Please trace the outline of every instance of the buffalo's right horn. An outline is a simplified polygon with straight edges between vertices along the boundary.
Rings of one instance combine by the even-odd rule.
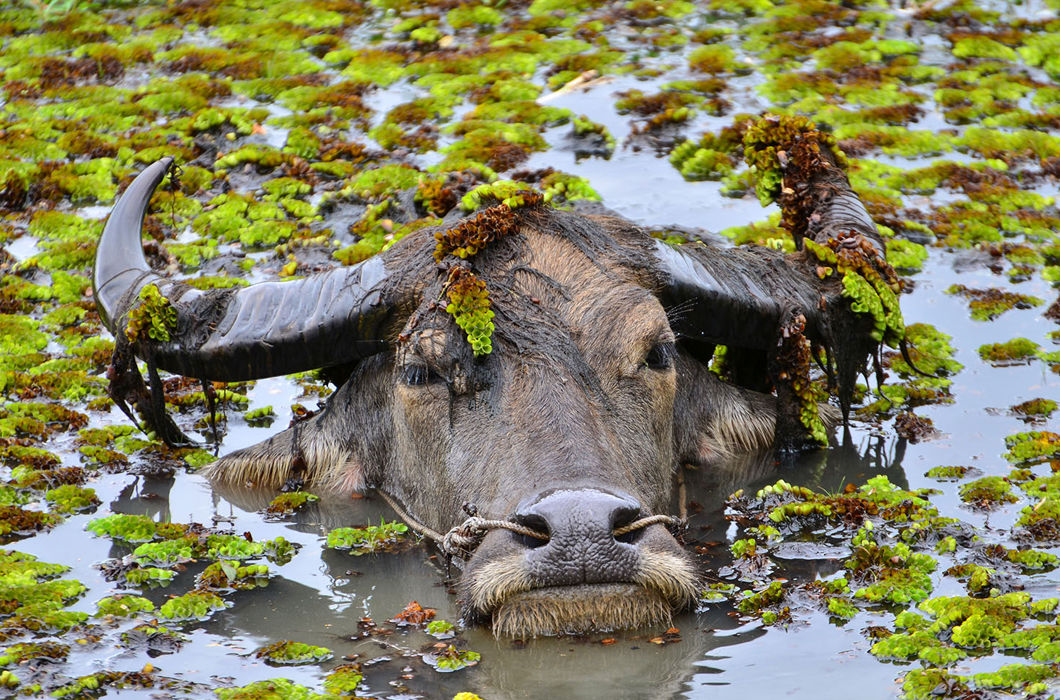
[[[384,256],[376,256],[354,266],[338,268],[295,281],[262,283],[242,288],[202,291],[156,274],[148,264],[142,250],[141,231],[149,199],[174,161],[168,157],[155,162],[138,175],[119,200],[105,225],[97,251],[93,282],[98,309],[108,328],[116,335],[124,331],[130,310],[137,306],[140,290],[152,283],[176,310],[177,324],[168,342],[141,338],[134,341],[138,355],[152,358],[158,367],[174,373],[208,380],[239,381],[275,376],[347,363],[381,351],[391,310],[399,301],[393,285],[388,285]]]
[[[805,316],[807,336],[815,340],[826,340],[830,334],[827,309],[847,308],[841,287],[823,285],[810,268],[798,269],[781,253],[757,247],[730,249],[721,254],[715,249],[699,244],[672,246],[656,240],[655,259],[665,301],[680,310],[680,330],[684,337],[709,343],[764,350],[775,347],[777,330],[791,313]],[[822,148],[822,163],[813,178],[804,185],[806,236],[820,243],[849,232],[857,233],[883,256],[884,249],[874,222],[830,150]]]

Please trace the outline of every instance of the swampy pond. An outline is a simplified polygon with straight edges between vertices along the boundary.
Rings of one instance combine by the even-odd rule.
[[[1060,172],[1060,2],[627,0],[230,0],[224,1],[14,0],[0,9],[0,531],[0,693],[7,695],[292,698],[325,696],[530,698],[981,697],[1052,694],[1060,685],[1060,475],[1056,401],[1060,396],[1060,219],[1055,200]],[[222,454],[261,441],[325,398],[330,386],[312,374],[223,386],[216,447],[199,384],[166,378],[168,409],[203,448],[174,450],[139,432],[105,395],[113,341],[96,313],[89,279],[96,240],[115,197],[147,163],[169,154],[183,166],[179,184],[161,189],[146,225],[151,264],[206,289],[299,275],[364,259],[445,212],[450,173],[529,182],[558,207],[604,206],[674,241],[686,237],[795,249],[774,205],[763,209],[739,145],[739,124],[766,111],[807,116],[830,131],[905,283],[901,304],[915,372],[893,347],[882,352],[883,386],[868,376],[841,444],[778,469],[769,454],[687,474],[688,546],[705,571],[701,602],[665,628],[567,638],[508,640],[462,625],[437,552],[394,527],[395,514],[375,497],[276,500],[277,492],[213,489],[195,470]],[[389,197],[416,187],[420,219],[391,219]]]

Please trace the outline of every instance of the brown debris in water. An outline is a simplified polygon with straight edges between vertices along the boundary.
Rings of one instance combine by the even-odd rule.
[[[424,608],[416,601],[411,601],[405,608],[405,609],[389,621],[400,627],[407,626],[420,626],[425,624],[434,618],[436,614],[436,610],[429,608]]]
[[[899,437],[908,441],[913,444],[939,435],[939,431],[934,428],[932,419],[920,416],[908,411],[900,414],[896,417],[894,422],[895,430]]]

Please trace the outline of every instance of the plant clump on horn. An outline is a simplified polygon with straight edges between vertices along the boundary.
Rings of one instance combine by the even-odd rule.
[[[782,211],[781,225],[788,230],[822,280],[836,273],[851,310],[872,320],[867,342],[905,349],[905,328],[899,305],[902,283],[891,265],[886,261],[876,228],[847,182],[844,170],[845,158],[831,135],[819,130],[811,120],[798,116],[780,116],[767,113],[745,125],[743,136],[744,157],[754,173],[756,193],[764,206],[776,200]],[[815,406],[818,400],[809,375],[809,360],[817,350],[804,336],[805,320],[794,316],[786,321],[772,371],[781,404],[786,393],[792,406],[788,413],[797,415],[807,439],[822,445],[828,441]],[[838,357],[828,357],[828,375],[838,380],[839,398],[845,415],[849,409],[855,376],[865,354],[862,348],[839,349]],[[825,347],[826,356],[836,353],[837,348]],[[876,349],[866,347],[870,355],[876,357]]]
[[[153,284],[148,284],[141,289],[138,295],[140,303],[129,311],[124,333],[129,342],[133,343],[139,340],[149,338],[156,341],[166,342],[171,340],[171,333],[176,329],[177,321],[177,312],[168,299],[162,295],[157,286]]]

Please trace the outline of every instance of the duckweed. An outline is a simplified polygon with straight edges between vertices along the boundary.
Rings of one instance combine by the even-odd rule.
[[[996,366],[1003,366],[1017,364],[1025,364],[1035,357],[1040,345],[1026,338],[1016,338],[1009,341],[998,343],[985,344],[979,347],[979,354],[982,359]]]

